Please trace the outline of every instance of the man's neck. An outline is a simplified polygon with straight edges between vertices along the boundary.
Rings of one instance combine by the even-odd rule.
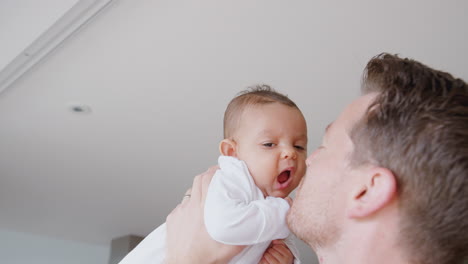
[[[348,232],[344,232],[337,243],[329,247],[320,248],[316,248],[316,252],[320,264],[373,264],[377,263],[382,264],[399,264],[410,263],[404,257],[401,246],[397,241],[398,230],[396,224],[388,222],[384,223],[371,221],[354,222],[347,228]]]

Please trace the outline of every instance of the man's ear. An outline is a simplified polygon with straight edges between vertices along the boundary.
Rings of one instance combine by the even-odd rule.
[[[352,201],[347,213],[349,218],[361,218],[369,216],[384,208],[387,205],[397,196],[397,184],[395,176],[391,171],[385,168],[378,167],[374,167],[364,171],[364,175],[359,175],[361,176],[359,184],[352,194]]]
[[[225,156],[231,156],[236,157],[237,155],[236,146],[237,148],[236,142],[230,139],[224,139],[220,142],[219,147],[220,153]]]

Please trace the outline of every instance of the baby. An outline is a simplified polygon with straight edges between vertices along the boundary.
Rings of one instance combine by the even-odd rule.
[[[300,263],[297,250],[292,242],[286,222],[286,215],[290,205],[285,198],[297,187],[305,172],[305,161],[307,154],[307,131],[306,122],[299,108],[287,97],[264,85],[243,92],[232,100],[225,111],[224,122],[224,137],[219,146],[222,155],[218,160],[220,168],[213,177],[207,193],[204,213],[205,225],[210,236],[218,242],[233,245],[248,245],[243,251],[232,259],[229,263],[250,264],[258,264],[267,250],[273,240],[284,239],[289,251],[280,253],[270,252],[269,257],[273,263],[281,263],[286,259],[294,259],[294,264]],[[119,264],[137,264],[164,263],[166,226],[163,224],[149,235],[131,252]]]

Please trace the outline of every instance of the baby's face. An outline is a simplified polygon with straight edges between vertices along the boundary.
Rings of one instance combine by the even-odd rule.
[[[305,119],[298,109],[278,103],[269,104],[249,107],[245,109],[240,120],[239,126],[234,136],[237,146],[237,157],[246,163],[253,178],[257,186],[261,189],[265,196],[286,197],[297,187],[305,172],[305,160],[307,156],[307,129]]]

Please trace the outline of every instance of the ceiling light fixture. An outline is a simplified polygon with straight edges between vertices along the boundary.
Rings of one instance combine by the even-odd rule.
[[[79,103],[70,103],[69,105],[69,109],[73,112],[79,114],[88,114],[92,112],[92,110],[90,106],[85,104]]]

